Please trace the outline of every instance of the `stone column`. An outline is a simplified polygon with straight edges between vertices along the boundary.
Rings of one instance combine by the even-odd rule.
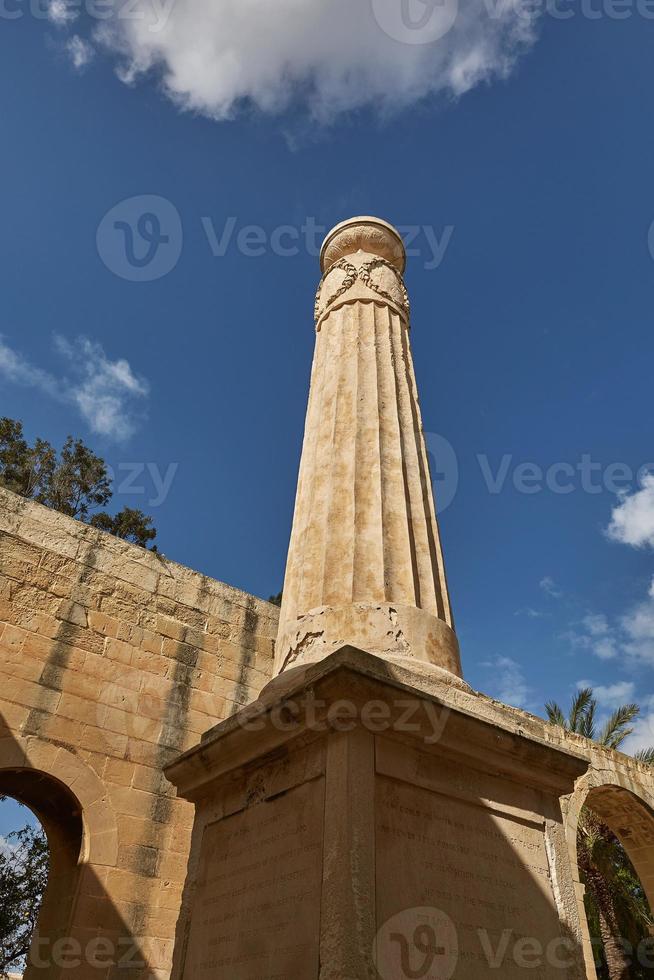
[[[409,303],[403,280],[405,253],[399,233],[384,221],[366,216],[341,223],[327,236],[321,252],[322,279],[316,298],[316,343],[294,518],[287,564],[274,672],[320,660],[347,644],[390,660],[426,662],[460,677],[461,669],[448,592],[409,341]]]

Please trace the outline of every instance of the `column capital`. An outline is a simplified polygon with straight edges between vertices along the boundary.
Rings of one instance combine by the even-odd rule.
[[[406,259],[404,245],[398,231],[385,221],[371,217],[356,217],[338,224],[326,237],[321,250],[321,266],[323,273],[316,296],[315,309],[316,330],[320,331],[323,320],[341,306],[361,302],[387,304],[409,326],[409,300],[402,275]]]
[[[351,218],[336,225],[327,235],[322,246],[320,256],[321,271],[325,273],[339,260],[360,251],[381,257],[394,266],[402,276],[406,263],[406,255],[403,241],[397,229],[387,222],[379,218],[367,216]]]

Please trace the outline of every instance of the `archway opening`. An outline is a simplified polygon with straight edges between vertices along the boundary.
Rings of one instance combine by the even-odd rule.
[[[618,786],[601,786],[590,791],[580,815],[577,839],[577,854],[581,881],[585,890],[584,900],[586,917],[598,980],[654,980],[654,920],[652,916],[652,872],[654,868],[654,813],[632,793]]]
[[[0,977],[23,977],[27,959],[46,888],[49,869],[49,847],[44,829],[34,813],[24,804],[8,796],[0,796]]]
[[[1,976],[14,973],[20,978],[56,976],[52,952],[58,941],[64,940],[70,931],[71,916],[77,891],[83,838],[83,826],[79,805],[70,791],[51,776],[31,769],[4,769],[0,773],[0,814],[7,831],[0,885],[6,892],[0,896]]]

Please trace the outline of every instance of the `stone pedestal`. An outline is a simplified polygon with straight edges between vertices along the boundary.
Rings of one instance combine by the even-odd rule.
[[[574,889],[566,861],[559,799],[587,767],[586,761],[520,728],[524,714],[504,708],[468,690],[348,647],[303,670],[281,675],[255,703],[213,730],[166,771],[181,796],[196,803],[196,824],[173,975],[176,980],[433,980],[530,977],[541,980],[584,977],[583,960],[573,933]]]

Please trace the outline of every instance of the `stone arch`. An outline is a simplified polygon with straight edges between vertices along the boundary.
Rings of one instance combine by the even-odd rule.
[[[100,868],[115,865],[118,858],[118,836],[115,816],[104,786],[93,770],[68,749],[33,737],[26,738],[0,737],[0,794],[11,796],[28,806],[39,819],[47,836],[50,852],[50,872],[37,927],[38,934],[50,950],[58,939],[75,937],[81,901],[87,878],[97,879]],[[48,966],[27,968],[25,978],[37,977],[58,980],[63,970],[48,958]]]
[[[632,771],[626,767],[620,769],[592,768],[579,782],[574,793],[568,798],[564,807],[567,845],[577,893],[577,903],[588,978],[596,978],[593,952],[587,924],[584,903],[584,888],[579,876],[577,848],[577,830],[582,807],[589,806],[619,839],[638,875],[651,908],[654,909],[654,790],[636,778],[638,774],[635,765]]]

